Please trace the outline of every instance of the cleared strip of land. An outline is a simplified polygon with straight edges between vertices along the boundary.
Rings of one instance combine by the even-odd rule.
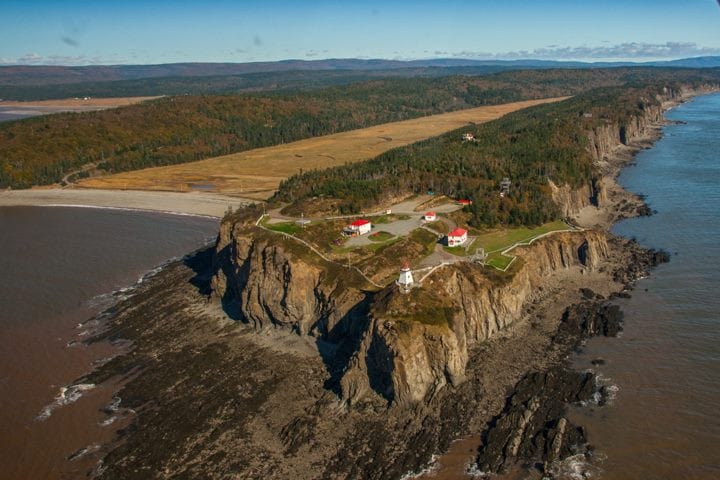
[[[151,190],[185,192],[195,190],[233,195],[257,199],[266,199],[274,193],[282,180],[303,170],[321,169],[370,159],[386,151],[460,128],[471,123],[484,123],[521,109],[540,104],[560,101],[569,97],[560,97],[481,107],[386,124],[259,149],[177,165],[152,168],[83,180],[78,185],[85,188]]]

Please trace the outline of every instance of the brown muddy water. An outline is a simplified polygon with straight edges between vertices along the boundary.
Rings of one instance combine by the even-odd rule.
[[[665,127],[665,136],[651,149],[640,153],[635,165],[624,170],[619,180],[629,190],[644,194],[657,215],[623,221],[615,226],[615,233],[636,238],[643,245],[667,250],[673,255],[669,264],[661,266],[650,277],[639,282],[632,298],[619,303],[626,313],[625,332],[617,339],[592,339],[576,362],[578,369],[588,368],[591,359],[602,358],[606,363],[594,369],[617,391],[609,408],[578,409],[574,419],[587,427],[588,439],[608,458],[600,464],[602,480],[634,478],[653,479],[720,479],[720,255],[720,156],[720,94],[700,97],[669,112],[668,119],[684,122]]]
[[[119,296],[131,294],[131,290],[119,291],[134,284],[148,272],[171,258],[181,256],[203,245],[216,234],[218,223],[215,219],[113,210],[77,208],[0,207],[0,372],[0,479],[82,478],[96,460],[92,451],[104,441],[110,440],[123,422],[99,410],[113,402],[113,386],[66,391],[63,399],[60,388],[70,385],[93,367],[95,363],[119,351],[119,347],[106,344],[87,346],[73,342],[82,341],[84,329],[77,326],[114,302]],[[69,462],[68,456],[85,448],[89,453]]]

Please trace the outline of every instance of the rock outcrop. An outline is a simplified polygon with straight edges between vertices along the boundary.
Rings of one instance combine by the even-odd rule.
[[[486,429],[477,460],[477,466],[481,471],[489,473],[500,473],[519,463],[540,466],[545,475],[554,478],[559,461],[573,454],[591,455],[593,450],[587,445],[583,429],[574,425],[567,417],[567,405],[594,399],[601,405],[605,403],[605,387],[596,388],[595,374],[578,372],[564,365],[557,365],[547,371],[530,373],[517,383],[503,412]],[[618,306],[595,300],[588,300],[571,306],[565,310],[554,339],[555,344],[576,349],[584,339],[595,336],[615,337],[622,329],[621,323],[623,315]]]
[[[523,259],[512,273],[491,279],[483,267],[467,262],[441,268],[424,281],[423,285],[405,296],[393,284],[379,292],[369,293],[363,279],[352,270],[324,260],[296,241],[262,230],[247,222],[224,222],[216,246],[213,291],[231,315],[257,329],[278,328],[318,337],[336,345],[342,354],[328,363],[337,373],[338,389],[348,402],[357,402],[374,391],[396,405],[410,405],[418,402],[449,384],[456,385],[463,381],[469,346],[485,341],[521,318],[523,303],[534,299],[545,277],[567,268],[594,269],[609,252],[604,233],[591,231],[558,234],[538,240],[532,246],[515,249]]]
[[[559,366],[544,372],[536,372],[529,374],[518,383],[508,401],[506,409],[489,429],[485,432],[483,444],[477,459],[477,467],[484,472],[502,472],[519,462],[542,462],[544,472],[549,473],[555,461],[565,458],[571,454],[585,451],[585,435],[583,429],[572,424],[566,417],[566,404],[590,400],[595,393],[595,381],[592,373],[581,373]]]
[[[591,231],[561,234],[539,240],[533,246],[516,249],[523,259],[521,267],[505,282],[488,278],[482,267],[467,262],[440,269],[424,282],[423,287],[406,296],[391,287],[374,299],[368,328],[355,355],[351,358],[341,382],[342,396],[355,403],[372,389],[398,405],[408,405],[422,400],[447,384],[455,385],[463,380],[469,347],[489,339],[521,318],[523,305],[536,298],[545,279],[559,271],[571,268],[594,270],[609,253],[605,234]]]
[[[229,314],[259,329],[274,327],[317,336],[336,336],[344,334],[340,331],[350,324],[354,310],[365,301],[365,295],[362,291],[363,281],[354,271],[338,271],[338,266],[314,257],[312,253],[303,251],[305,247],[295,244],[279,235],[272,235],[259,229],[249,229],[247,225],[227,223],[222,225],[216,246],[215,265],[216,272],[212,281],[213,294],[220,298]]]

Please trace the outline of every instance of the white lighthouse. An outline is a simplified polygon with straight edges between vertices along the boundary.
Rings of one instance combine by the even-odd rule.
[[[409,263],[405,262],[402,267],[400,271],[399,277],[396,283],[397,283],[399,287],[401,292],[406,293],[410,291],[413,286],[414,282],[411,269]]]

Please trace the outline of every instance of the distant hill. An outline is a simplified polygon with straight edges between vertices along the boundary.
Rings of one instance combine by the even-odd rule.
[[[16,86],[29,85],[45,85],[144,79],[166,77],[195,77],[241,75],[255,73],[294,71],[311,71],[344,70],[363,71],[404,69],[438,67],[494,67],[495,71],[504,69],[533,68],[587,68],[629,66],[661,66],[699,68],[720,67],[720,56],[690,58],[668,61],[642,62],[599,62],[595,63],[528,59],[524,60],[479,60],[447,58],[406,61],[375,59],[287,60],[272,62],[228,63],[183,63],[148,65],[57,66],[0,66],[0,85]]]

